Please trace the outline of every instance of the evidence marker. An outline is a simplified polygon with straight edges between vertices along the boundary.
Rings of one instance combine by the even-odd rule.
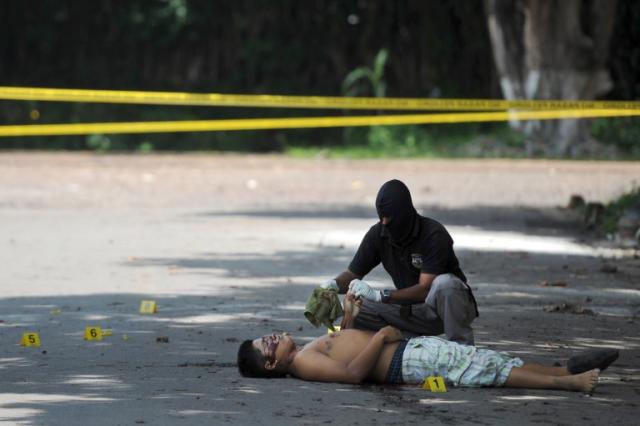
[[[428,390],[432,392],[437,393],[447,392],[447,390],[442,376],[428,376],[424,381],[422,385],[422,389]]]
[[[140,305],[140,313],[143,314],[152,314],[157,313],[157,305],[155,301],[149,300],[143,300]]]
[[[38,333],[36,332],[25,332],[22,336],[20,343],[21,346],[30,347],[40,347],[41,345],[41,341]]]

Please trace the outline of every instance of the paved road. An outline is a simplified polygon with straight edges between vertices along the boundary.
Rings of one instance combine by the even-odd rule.
[[[589,200],[606,202],[639,183],[639,163],[532,161],[368,161],[298,160],[275,156],[28,154],[0,154],[0,284],[0,424],[123,424],[419,424],[600,424],[605,421],[632,425],[637,421],[640,374],[640,337],[637,330],[640,313],[640,263],[631,252],[599,243],[582,234],[574,217],[560,207],[576,192]],[[306,298],[315,285],[345,268],[361,237],[375,219],[373,200],[380,184],[395,176],[407,182],[421,211],[444,222],[454,236],[459,257],[479,300],[481,315],[475,324],[478,344],[549,364],[590,347],[607,346],[622,349],[621,360],[604,374],[596,395],[589,397],[573,393],[500,389],[454,389],[437,396],[413,387],[354,386],[308,383],[293,379],[268,381],[241,379],[234,365],[239,341],[277,330],[292,331],[301,344],[324,332],[311,327],[301,316]],[[86,342],[82,337],[86,326],[109,328],[114,333],[100,342]],[[39,349],[17,345],[24,331],[38,331],[43,343]],[[159,304],[159,313],[143,316],[136,311],[142,299],[153,299]],[[390,285],[383,271],[375,270],[370,278],[381,287]],[[568,312],[546,312],[545,306],[574,305]],[[543,281],[567,286],[541,286]]]

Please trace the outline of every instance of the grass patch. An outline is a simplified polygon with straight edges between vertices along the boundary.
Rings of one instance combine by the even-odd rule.
[[[617,231],[617,224],[626,209],[636,206],[640,207],[640,186],[627,193],[606,205],[601,226],[602,230],[607,233],[613,233]]]
[[[380,158],[478,158],[489,157],[520,158],[525,157],[524,139],[521,134],[513,131],[506,126],[482,127],[477,124],[452,126],[442,125],[437,127],[415,126],[380,126],[353,128],[345,128],[341,143],[321,146],[307,146],[292,144],[285,147],[285,153],[293,157],[302,158],[316,157],[357,159]]]

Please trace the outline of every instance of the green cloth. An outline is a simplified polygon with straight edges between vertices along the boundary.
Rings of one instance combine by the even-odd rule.
[[[316,327],[318,327],[323,324],[332,330],[334,330],[333,324],[335,320],[343,315],[343,310],[337,293],[335,290],[316,287],[306,303],[304,314],[308,321]]]

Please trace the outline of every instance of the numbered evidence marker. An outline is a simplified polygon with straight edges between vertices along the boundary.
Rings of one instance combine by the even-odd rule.
[[[149,300],[143,300],[140,305],[140,313],[143,314],[153,314],[157,312],[157,305],[155,301]]]
[[[432,392],[446,392],[447,390],[442,377],[440,376],[430,376],[425,379],[422,385],[423,389],[429,390]]]
[[[35,332],[25,332],[27,333],[23,333],[20,343],[21,346],[30,347],[40,347],[41,345],[39,334]]]
[[[84,340],[98,340],[98,341],[102,340],[103,336],[103,332],[101,328],[102,327],[86,327],[85,330],[84,336]]]

